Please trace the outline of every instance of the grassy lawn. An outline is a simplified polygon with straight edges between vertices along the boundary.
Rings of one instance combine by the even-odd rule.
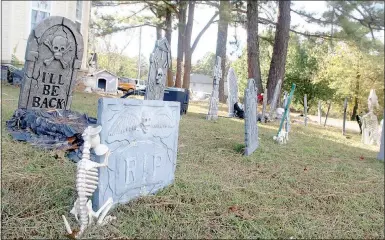
[[[175,184],[152,196],[145,197],[114,209],[111,213],[117,220],[101,228],[89,227],[83,238],[180,238],[304,238],[384,238],[384,164],[376,160],[377,148],[362,146],[359,135],[351,134],[349,139],[343,136],[340,129],[327,128],[311,125],[307,127],[293,123],[288,145],[276,145],[272,138],[278,128],[278,123],[259,125],[260,147],[249,157],[241,156],[236,150],[237,145],[244,142],[244,120],[221,118],[216,122],[206,121],[207,103],[190,103],[188,114],[181,119]],[[27,144],[12,141],[5,128],[5,123],[17,107],[19,89],[3,85],[2,94],[2,238],[56,238],[64,238],[65,231],[61,216],[63,214],[71,219],[71,227],[77,226],[69,212],[75,199],[75,165],[59,153],[42,151]],[[96,116],[97,100],[100,96],[76,92],[71,109]],[[222,105],[220,114],[226,115],[227,107]]]

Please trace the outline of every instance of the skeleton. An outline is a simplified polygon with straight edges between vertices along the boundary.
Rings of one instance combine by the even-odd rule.
[[[94,128],[88,126],[83,133],[84,145],[82,159],[77,163],[76,186],[78,197],[70,213],[73,214],[80,225],[80,231],[73,236],[76,238],[83,234],[86,228],[92,224],[93,218],[97,218],[97,225],[103,225],[115,218],[110,216],[106,217],[107,214],[113,204],[112,198],[109,198],[103,206],[95,213],[92,209],[92,202],[87,198],[92,196],[98,185],[98,168],[108,166],[108,159],[110,152],[107,146],[100,144],[99,132],[101,131],[101,126]],[[100,156],[105,155],[104,163],[97,163],[90,160],[90,150],[92,147],[97,155]],[[69,224],[64,215],[62,215],[68,234],[73,234]]]
[[[151,118],[148,112],[143,112],[142,115],[141,119],[141,123],[140,125],[142,129],[143,133],[147,133],[148,132],[150,127],[151,127]]]
[[[53,54],[53,56],[52,57],[45,60],[44,61],[45,65],[49,66],[54,59],[60,61],[64,69],[68,66],[68,62],[64,61],[63,57],[67,52],[72,50],[71,44],[69,43],[68,42],[67,38],[60,36],[55,36],[52,41],[52,44],[47,38],[44,42],[45,45],[50,49]]]
[[[279,136],[274,136],[273,138],[277,143],[282,144],[286,144],[288,139],[288,132],[287,132],[283,130],[281,130],[278,135]]]

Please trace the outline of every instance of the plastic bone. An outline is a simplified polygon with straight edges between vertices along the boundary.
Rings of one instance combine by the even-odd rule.
[[[77,163],[76,184],[76,188],[78,196],[70,213],[74,215],[76,220],[80,225],[80,231],[73,237],[78,238],[83,234],[87,227],[91,225],[93,221],[93,218],[97,218],[97,225],[103,225],[113,219],[112,217],[106,215],[113,205],[113,201],[110,197],[96,213],[92,209],[92,201],[89,199],[93,194],[97,187],[99,178],[98,177],[98,168],[108,166],[108,160],[110,152],[107,146],[100,144],[100,138],[99,134],[101,130],[101,126],[95,128],[87,127],[82,135],[84,140],[82,159]],[[94,162],[90,160],[90,150],[92,147],[97,155],[104,155],[104,161],[101,163]],[[66,229],[68,234],[73,234],[69,224],[64,215],[62,215]]]

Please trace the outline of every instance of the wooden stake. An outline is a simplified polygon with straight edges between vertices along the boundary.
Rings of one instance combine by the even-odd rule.
[[[319,125],[321,125],[321,114],[322,116],[321,111],[321,101],[318,101],[318,111]]]
[[[305,94],[304,97],[304,125],[307,126],[307,94]]]
[[[326,124],[327,120],[331,105],[331,101],[329,101],[329,103],[327,113],[325,119],[324,126],[325,128]]]
[[[344,103],[344,107],[343,120],[343,125],[342,134],[345,135],[346,133],[345,127],[346,121],[346,116],[347,106],[347,102],[348,100],[346,96]]]

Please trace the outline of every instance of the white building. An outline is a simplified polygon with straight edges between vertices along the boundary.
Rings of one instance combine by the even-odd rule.
[[[16,57],[16,58],[24,63],[25,52],[28,38],[31,31],[40,21],[50,16],[63,16],[75,22],[80,30],[84,41],[84,50],[81,70],[85,71],[87,68],[88,35],[91,3],[90,1],[81,1],[2,1],[2,13],[1,11],[2,25],[1,36],[2,56],[1,63],[11,63],[13,53]]]
[[[112,94],[116,94],[117,92],[119,80],[118,82],[118,76],[106,70],[101,70],[94,73],[93,72],[94,85],[92,88],[96,90]]]
[[[201,74],[191,74],[190,77],[190,90],[192,90],[194,92],[200,92],[208,94],[211,94],[213,87],[213,77]],[[227,98],[228,95],[227,81],[225,78],[224,87],[224,93]],[[224,79],[220,80],[223,81],[223,80]]]

